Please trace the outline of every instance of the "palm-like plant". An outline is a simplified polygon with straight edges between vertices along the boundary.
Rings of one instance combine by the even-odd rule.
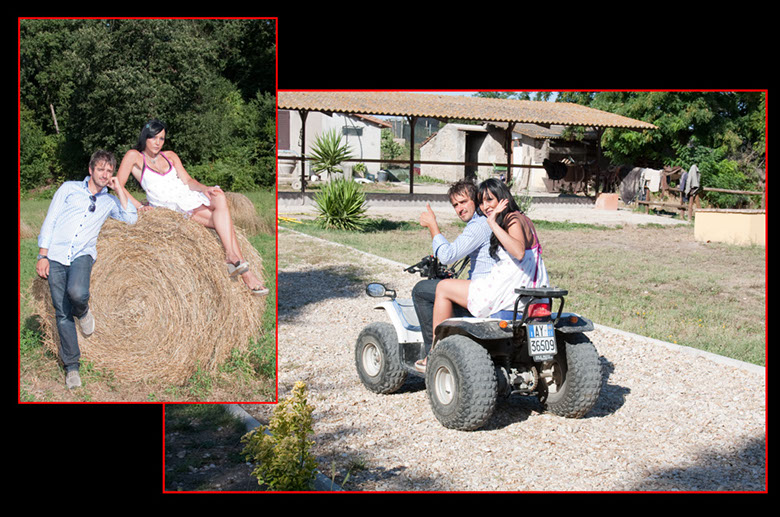
[[[311,153],[312,159],[312,170],[317,173],[325,171],[327,181],[331,180],[333,173],[342,172],[342,169],[338,166],[344,161],[352,158],[348,145],[341,142],[341,135],[334,129],[319,135],[316,139]]]
[[[317,221],[323,228],[356,231],[362,229],[366,221],[365,194],[358,183],[350,180],[338,179],[324,185],[324,186],[314,199],[318,210]]]

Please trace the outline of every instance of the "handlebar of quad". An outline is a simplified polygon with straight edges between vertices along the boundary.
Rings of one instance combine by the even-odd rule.
[[[436,257],[432,255],[424,256],[418,263],[404,269],[404,271],[414,274],[418,273],[423,277],[430,279],[438,278],[441,279],[455,277],[455,271],[451,268],[446,267],[445,265],[440,263]]]

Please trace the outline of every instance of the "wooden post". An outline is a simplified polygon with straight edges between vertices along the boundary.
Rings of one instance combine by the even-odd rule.
[[[410,174],[409,181],[409,193],[412,194],[414,193],[414,152],[415,134],[415,130],[417,119],[414,115],[406,118],[408,118],[410,126],[410,149],[409,170]]]
[[[308,112],[309,111],[303,110],[299,112],[301,120],[301,164],[301,199],[302,205],[305,204],[305,188],[306,184],[305,171],[305,166],[306,162],[305,157],[305,151],[306,133],[305,129]]]
[[[602,148],[601,143],[602,137],[604,133],[604,128],[597,127],[595,129],[597,137],[596,142],[597,145],[596,150],[596,174],[598,179],[596,183],[595,196],[598,196],[600,187],[603,192],[603,187],[601,184],[601,174],[600,163],[602,156]]]
[[[515,122],[510,122],[507,127],[505,137],[505,141],[504,145],[507,156],[507,174],[504,182],[508,185],[511,183],[513,177],[511,164],[512,164],[513,153],[512,148],[512,133],[515,126]]]

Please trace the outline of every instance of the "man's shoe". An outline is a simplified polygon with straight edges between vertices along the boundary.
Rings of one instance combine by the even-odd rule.
[[[90,336],[95,330],[95,321],[93,316],[89,308],[87,312],[83,317],[79,318],[79,324],[83,335],[86,337]]]
[[[73,370],[66,373],[66,386],[70,389],[76,388],[81,386],[81,381],[80,376],[78,371]]]

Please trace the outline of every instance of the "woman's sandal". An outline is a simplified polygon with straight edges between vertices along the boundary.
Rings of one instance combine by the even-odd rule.
[[[227,267],[228,271],[230,277],[234,277],[246,273],[249,269],[249,263],[244,261],[240,261],[233,263],[227,263]]]
[[[264,296],[270,293],[268,288],[261,285],[261,286],[255,288],[251,288],[250,291],[253,295]]]
[[[240,261],[235,263],[227,263],[227,267],[230,278],[245,274],[249,271],[249,263],[244,261]],[[250,291],[253,295],[264,296],[269,294],[269,289],[261,284],[257,287],[253,288],[250,287]]]
[[[427,365],[427,355],[426,357],[415,362],[414,365],[415,370],[416,370],[421,373],[425,373]]]

